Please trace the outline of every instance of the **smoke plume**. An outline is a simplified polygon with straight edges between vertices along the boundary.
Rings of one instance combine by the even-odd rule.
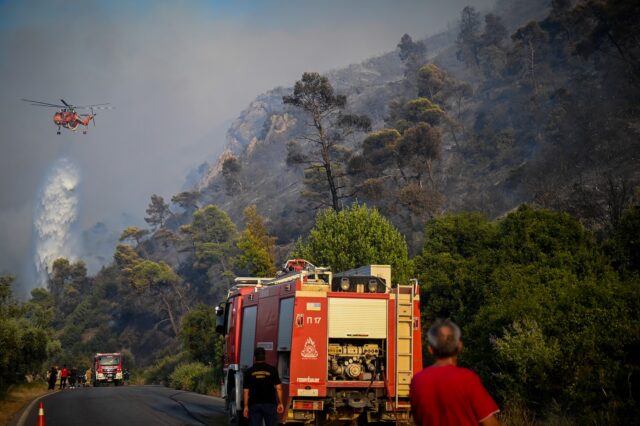
[[[78,251],[78,240],[74,234],[74,226],[77,220],[79,199],[78,187],[80,180],[80,175],[76,166],[68,159],[63,157],[54,164],[45,180],[44,185],[38,197],[34,220],[35,238],[35,247],[34,258],[38,281],[41,287],[47,287],[48,273],[55,259],[60,257],[73,258],[77,257]]]

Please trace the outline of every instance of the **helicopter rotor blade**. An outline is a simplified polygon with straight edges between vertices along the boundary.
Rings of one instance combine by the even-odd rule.
[[[69,108],[74,108],[73,105],[67,103],[64,99],[60,99],[60,100],[63,104]]]
[[[107,105],[111,105],[108,103],[102,103],[98,104],[94,104],[88,105],[76,106],[73,108],[80,109],[93,109],[91,108],[107,110],[109,109],[113,109],[113,107]]]
[[[31,105],[36,106],[54,107],[59,108],[63,108],[66,106],[62,105],[54,104],[50,103],[32,100],[24,98],[20,100],[31,103]]]

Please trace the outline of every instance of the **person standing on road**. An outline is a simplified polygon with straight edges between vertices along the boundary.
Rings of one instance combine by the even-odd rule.
[[[61,370],[60,381],[60,385],[59,389],[61,389],[66,388],[66,384],[68,375],[69,373],[67,368],[66,367],[64,364]]]
[[[91,386],[92,372],[91,368],[88,368],[85,372],[85,386]]]
[[[76,382],[77,376],[77,369],[74,367],[73,366],[70,370],[69,375],[69,385],[70,389],[75,389]]]
[[[410,388],[411,409],[414,421],[418,426],[443,425],[464,425],[500,426],[495,414],[499,412],[499,408],[482,384],[479,377],[471,370],[457,366],[457,359],[462,347],[460,328],[452,321],[437,319],[428,331],[428,351],[437,358],[433,365],[422,370],[413,377]]]
[[[261,426],[264,419],[265,426],[278,426],[278,414],[284,412],[283,401],[283,395],[281,383],[277,369],[265,362],[266,355],[264,348],[259,347],[254,350],[254,365],[245,372],[243,384],[244,404],[243,416],[248,418],[250,426]]]
[[[83,369],[82,368],[78,368],[77,371],[77,387],[84,387],[85,374]]]
[[[49,369],[48,386],[48,390],[54,390],[55,388],[57,377],[58,372],[55,366],[52,366],[50,370]]]

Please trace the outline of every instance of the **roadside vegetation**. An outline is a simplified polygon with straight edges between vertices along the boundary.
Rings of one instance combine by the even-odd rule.
[[[0,397],[0,425],[7,425],[14,415],[20,411],[20,409],[28,404],[35,398],[46,393],[47,391],[47,384],[43,381],[39,381],[32,383],[24,383],[10,386]]]
[[[414,257],[407,257],[407,244],[401,234],[374,209],[361,204],[338,212],[331,209],[319,213],[313,230],[296,245],[297,252],[338,270],[361,264],[401,262],[396,276],[418,277],[422,291],[422,319],[425,327],[438,317],[449,317],[462,326],[465,347],[460,363],[477,371],[504,409],[503,418],[506,424],[576,424],[595,419],[596,424],[617,424],[636,417],[635,391],[640,370],[637,353],[640,327],[640,267],[637,236],[640,232],[640,203],[636,203],[622,214],[619,222],[607,233],[593,234],[569,214],[524,205],[501,219],[492,221],[480,214],[462,213],[441,215],[426,223],[424,248]],[[188,290],[184,294],[189,308],[177,318],[180,333],[158,352],[156,360],[134,372],[132,381],[161,384],[180,389],[215,395],[220,391],[222,341],[215,331],[214,304],[193,304]],[[55,352],[39,352],[41,357],[31,363],[19,364],[15,378],[24,377],[23,371],[42,375],[48,362],[91,357],[85,348],[136,353],[136,349],[124,345],[126,341],[112,331],[98,340],[94,334],[81,346],[70,346],[74,352],[64,352],[54,343]],[[97,285],[90,294],[104,296],[104,285],[113,286],[123,285],[126,275],[121,272],[117,281]],[[156,306],[137,299],[134,292],[130,303],[137,303],[144,319]],[[46,328],[44,335],[64,339],[70,325],[60,328]],[[357,259],[346,260],[342,255],[364,246]],[[164,333],[171,333],[174,329],[164,318]],[[135,323],[125,325],[144,333],[144,328]],[[90,308],[99,310],[103,300],[98,299]],[[349,234],[344,225],[362,231]],[[116,307],[111,315],[123,315]],[[86,330],[79,329],[79,336],[88,335]],[[432,362],[425,353],[424,365]],[[129,355],[131,363],[140,358]],[[374,241],[387,242],[377,246]],[[99,348],[106,341],[106,349]]]

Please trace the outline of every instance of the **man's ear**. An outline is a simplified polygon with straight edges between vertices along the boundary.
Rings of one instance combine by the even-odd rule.
[[[432,347],[429,345],[427,345],[427,347],[429,354],[434,355],[434,353]]]
[[[461,341],[459,341],[458,348],[458,353],[461,353],[463,349],[463,342]]]

